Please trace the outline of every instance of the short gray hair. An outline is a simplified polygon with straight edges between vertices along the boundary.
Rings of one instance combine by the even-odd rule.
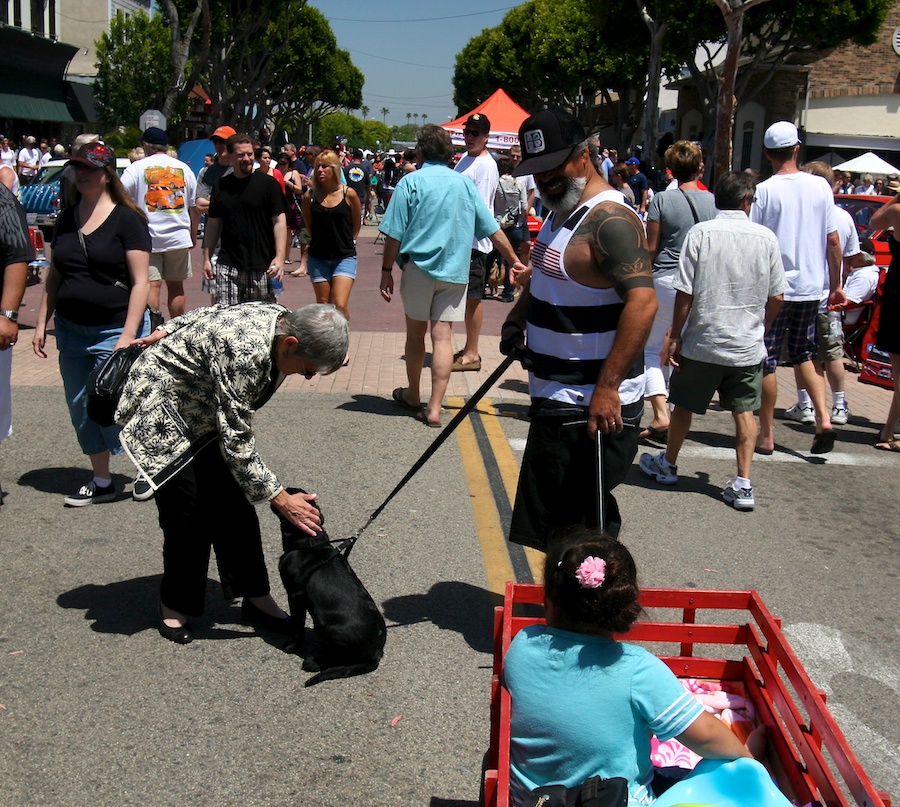
[[[720,210],[738,210],[748,195],[753,195],[756,186],[753,177],[743,172],[730,171],[723,174],[716,183],[714,190],[715,205]]]
[[[276,329],[276,335],[294,336],[299,342],[296,355],[314,365],[319,373],[324,375],[332,373],[341,367],[347,355],[349,346],[349,323],[342,313],[332,304],[310,304],[285,314],[279,319]]]

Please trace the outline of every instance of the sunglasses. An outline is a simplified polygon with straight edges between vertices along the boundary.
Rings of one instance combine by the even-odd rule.
[[[482,135],[482,132],[480,130],[466,129],[463,132],[464,136],[471,137],[477,137]]]

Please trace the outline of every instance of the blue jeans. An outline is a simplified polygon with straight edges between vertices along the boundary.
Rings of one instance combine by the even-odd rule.
[[[70,416],[80,446],[84,454],[90,456],[108,451],[115,455],[121,453],[123,449],[119,440],[120,426],[101,427],[88,418],[86,410],[86,385],[88,376],[95,367],[111,355],[122,332],[122,325],[108,326],[82,326],[67,320],[57,314],[55,318],[55,329],[59,358],[59,366]],[[149,334],[149,315],[145,312],[140,335]]]

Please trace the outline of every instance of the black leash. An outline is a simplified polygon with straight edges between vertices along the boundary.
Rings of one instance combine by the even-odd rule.
[[[351,537],[340,542],[338,549],[346,557],[362,534],[371,524],[389,503],[447,439],[509,367],[515,359],[514,354],[505,357],[484,383],[463,405],[458,412],[430,445],[377,509],[370,515],[364,525],[354,533]]]

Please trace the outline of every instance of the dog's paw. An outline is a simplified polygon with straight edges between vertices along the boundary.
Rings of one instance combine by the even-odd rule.
[[[300,655],[303,648],[303,642],[295,639],[288,639],[282,646],[284,653]]]
[[[306,658],[305,657],[302,667],[303,670],[309,672],[319,672],[321,668],[317,660],[314,656],[310,656]]]

